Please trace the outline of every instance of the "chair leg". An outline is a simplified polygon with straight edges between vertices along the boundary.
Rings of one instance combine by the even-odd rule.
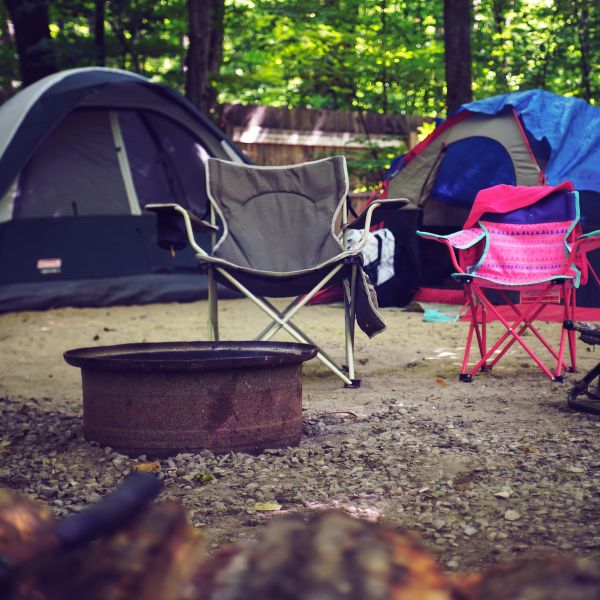
[[[556,375],[556,379],[562,382],[564,378],[562,377],[563,360],[565,348],[565,344],[568,338],[568,331],[562,326],[561,332],[557,362]],[[564,305],[563,314],[563,322],[569,319],[569,308],[571,303],[570,290],[568,290],[565,282],[563,282],[561,286],[562,290],[562,296]]]
[[[576,348],[577,348],[576,330],[568,330],[567,334],[568,336],[569,351],[571,364],[570,372],[577,372]],[[572,287],[569,288],[570,294],[570,302],[565,301],[565,311],[568,320],[576,321],[576,311],[577,307],[576,302],[576,289]]]
[[[213,268],[209,268],[207,273],[208,279],[208,337],[209,341],[219,341],[218,309],[218,288],[214,276],[214,272]]]
[[[528,329],[548,351],[557,362],[557,376],[560,376],[560,370],[568,368],[563,359],[565,350],[557,352],[545,339],[533,324],[534,321],[539,318],[544,309],[547,305],[542,302],[536,310],[527,319],[523,319],[524,313],[520,311],[516,305],[512,302],[508,296],[501,291],[501,294],[509,306],[511,307],[515,314],[524,321],[518,332],[519,337]],[[510,348],[516,340],[513,338],[494,359],[493,364],[496,364]],[[569,319],[567,311],[571,301],[569,300],[563,289],[564,308],[563,321]],[[538,297],[543,298],[547,292],[552,288],[550,284],[543,293]],[[564,342],[561,335],[561,343]]]
[[[345,333],[346,360],[348,369],[348,376],[351,381],[351,385],[346,384],[346,387],[351,387],[355,388],[360,387],[360,380],[355,378],[354,359],[354,346],[356,313],[356,294],[357,272],[357,265],[353,263],[350,278],[350,282],[345,278],[344,283]]]
[[[327,283],[339,270],[341,266],[332,270],[324,280],[317,286],[290,310],[286,317],[282,318],[277,311],[272,309],[262,298],[254,294],[240,282],[238,281],[224,269],[217,267],[218,273],[227,280],[260,308],[276,323],[298,341],[302,343],[307,343],[307,339],[296,327],[292,327],[288,321],[300,308],[306,304],[312,295]],[[332,361],[319,350],[317,357],[349,387],[354,387],[352,380]]]
[[[328,368],[343,381],[346,387],[356,387],[351,385],[351,381],[346,375],[341,367],[323,350],[319,348],[318,344],[314,341],[285,316],[289,308],[282,312],[278,311],[269,301],[260,296],[260,300],[273,311],[273,315],[278,315],[279,322],[275,321],[266,328],[260,335],[256,337],[256,341],[268,341],[278,330],[282,328],[295,338],[298,342],[310,344],[320,349],[315,358],[320,360]]]
[[[513,332],[513,338],[507,342],[500,353],[494,358],[490,366],[494,366],[506,353],[513,345],[517,341],[517,337],[522,335],[527,330],[534,334],[537,339],[546,349],[556,361],[555,375],[554,379],[559,382],[563,381],[562,370],[572,371],[574,367],[568,367],[564,361],[565,344],[568,339],[571,358],[571,362],[573,365],[575,336],[575,332],[562,329],[557,352],[545,339],[533,324],[534,321],[539,318],[546,305],[542,302],[531,315],[529,310],[525,313],[521,312],[515,304],[502,292],[501,293],[508,304],[523,323],[515,334]],[[572,291],[565,283],[561,284],[564,310],[563,313],[563,322],[566,320],[572,320],[572,299],[571,295]],[[539,296],[540,299],[544,297],[547,291],[551,290],[551,284]],[[529,317],[525,318],[526,313]]]
[[[481,351],[483,357],[487,352],[487,312],[486,308],[482,303],[481,308],[482,315],[481,320]],[[492,367],[486,363],[484,363],[481,370],[488,370]]]
[[[481,318],[480,322],[476,321],[476,331],[479,350],[482,360],[486,356],[487,350],[487,311],[485,305],[481,304],[475,306],[475,312],[477,315],[477,309],[481,308]],[[480,367],[483,372],[492,368],[487,363],[485,359]]]
[[[558,354],[546,341],[532,324],[531,322],[537,318],[544,308],[544,305],[540,305],[530,317],[518,330],[517,335],[522,336],[528,328],[546,348],[552,355],[556,359],[558,359]],[[501,351],[494,357],[490,365],[491,368],[496,365],[506,353],[507,353],[517,340],[514,336],[503,346]],[[518,310],[512,303],[511,306],[518,317],[522,317],[523,313]],[[504,339],[508,338],[508,334],[507,332]]]
[[[535,310],[534,303],[528,310],[523,313],[517,321],[510,323],[498,312],[487,298],[483,292],[482,292],[479,298],[486,308],[492,312],[504,326],[506,331],[488,351],[484,357],[471,369],[471,374],[477,371],[494,353],[505,341],[511,335],[510,346],[516,341],[529,355],[548,378],[554,381],[556,377],[542,362],[536,354],[532,351],[521,337],[522,330],[517,330],[521,322],[528,323]],[[492,364],[498,361],[495,358]]]
[[[340,265],[331,270],[313,289],[303,296],[296,298],[282,313],[265,299],[260,296],[260,301],[269,307],[272,312],[277,316],[270,325],[265,328],[258,339],[265,340],[269,339],[278,332],[281,328],[285,328],[285,324],[289,323],[295,314],[309,302],[317,292],[323,288],[341,269],[343,265]],[[236,280],[232,276],[227,277],[242,292],[256,303],[255,296],[248,291]],[[225,273],[221,268],[218,272]],[[266,313],[271,316],[269,312]]]
[[[292,301],[283,311],[279,311],[273,304],[263,297],[261,299],[283,320],[287,320],[287,316],[296,305],[300,303],[303,297],[299,296]],[[255,338],[258,341],[266,341],[272,338],[282,327],[280,323],[273,321]],[[288,322],[293,325],[289,320]]]
[[[461,381],[469,382],[472,380],[472,376],[467,373],[468,366],[474,331],[475,331],[476,325],[475,321],[476,315],[471,314],[471,322],[469,326],[469,329],[465,346],[465,351],[462,365],[459,377]]]
[[[301,299],[301,297],[296,298],[287,308],[280,312],[270,301],[263,297],[261,299],[272,311],[278,315],[282,322],[286,322],[288,326],[296,331],[298,335],[303,337],[306,343],[319,347],[319,345],[291,321],[286,317],[290,311]],[[262,331],[259,335],[255,337],[255,341],[267,341],[272,338],[275,333],[280,330],[283,326],[276,322],[272,322],[269,326]],[[335,365],[337,362],[322,349],[320,349],[320,353],[326,360]]]
[[[472,374],[468,374],[468,365],[473,339],[473,335],[476,334],[480,355],[482,360],[486,353],[486,328],[487,322],[485,306],[476,304],[470,285],[467,284],[466,291],[469,309],[471,314],[471,321],[467,338],[462,366],[459,376],[459,380],[465,382],[472,382]],[[481,329],[479,325],[478,316],[478,311],[480,307],[482,312]],[[481,368],[484,371],[487,367],[484,362]]]

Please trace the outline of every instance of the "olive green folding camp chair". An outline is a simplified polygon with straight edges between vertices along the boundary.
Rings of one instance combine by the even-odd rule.
[[[206,164],[207,191],[210,204],[210,222],[203,221],[176,204],[147,205],[146,209],[158,213],[159,238],[163,234],[162,245],[168,246],[179,222],[185,224],[186,241],[194,248],[199,268],[207,273],[209,285],[209,338],[218,341],[217,282],[239,291],[250,299],[272,319],[271,324],[255,338],[264,342],[283,329],[299,342],[318,345],[293,323],[292,319],[325,285],[342,281],[344,290],[346,366],[339,365],[320,347],[317,357],[349,387],[358,387],[361,381],[354,376],[354,342],[355,322],[370,337],[383,330],[385,325],[377,309],[375,292],[362,269],[361,252],[368,237],[372,214],[375,209],[400,208],[409,202],[403,199],[375,201],[352,224],[348,224],[348,178],[345,157],[339,156],[296,165],[273,167],[245,165],[210,158]],[[213,231],[213,246],[208,252],[194,238],[194,229]],[[346,240],[348,228],[363,229],[363,239],[350,249]],[[284,311],[278,310],[266,297],[279,298],[296,297]]]

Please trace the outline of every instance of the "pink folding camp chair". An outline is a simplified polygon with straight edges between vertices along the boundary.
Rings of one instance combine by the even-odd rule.
[[[547,306],[561,305],[563,322],[575,320],[576,304],[576,289],[587,281],[588,267],[586,252],[600,246],[600,230],[582,235],[579,220],[579,198],[570,181],[554,187],[520,187],[500,185],[480,191],[462,231],[443,236],[419,231],[420,236],[444,243],[448,247],[455,270],[453,278],[463,284],[470,321],[463,361],[459,379],[470,383],[475,372],[491,370],[515,343],[520,345],[547,377],[554,381],[562,381],[564,370],[576,371],[576,345],[575,332],[562,326],[558,347],[553,347],[542,335],[533,323],[543,319]],[[529,331],[548,352],[555,365],[553,373],[523,336]],[[505,331],[493,345],[488,344],[486,326],[491,317],[503,323]],[[476,336],[480,357],[469,369],[471,345]],[[502,309],[491,300],[504,302],[515,316],[509,321]],[[570,364],[566,364],[564,357],[566,343],[569,348]]]

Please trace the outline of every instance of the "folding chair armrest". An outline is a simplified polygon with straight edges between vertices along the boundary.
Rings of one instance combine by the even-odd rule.
[[[575,240],[571,249],[572,256],[580,253],[585,253],[590,252],[600,247],[600,230],[595,230],[595,231],[581,235]]]
[[[480,241],[485,237],[486,233],[483,229],[477,228],[471,228],[446,235],[440,235],[423,231],[417,231],[417,234],[424,239],[428,239],[445,244],[448,249],[454,268],[460,273],[466,273],[460,265],[458,261],[457,254],[462,250],[466,250]]]
[[[421,237],[446,244],[459,250],[464,250],[474,245],[484,238],[487,232],[480,228],[471,228],[458,231],[445,235],[441,235],[423,231],[417,230],[417,234]]]
[[[215,225],[205,220],[199,218],[176,203],[166,203],[164,204],[149,204],[144,207],[144,209],[157,214],[157,215],[178,212],[183,215],[188,215],[192,225],[193,230],[197,232],[206,231],[218,231],[218,227]]]
[[[199,254],[205,256],[207,255],[206,251],[199,246],[195,239],[194,232],[205,231],[215,231],[219,229],[215,226],[197,217],[176,203],[167,203],[165,204],[149,204],[144,207],[145,210],[156,213],[159,221],[162,217],[168,219],[179,214],[183,220],[188,241],[194,250]]]
[[[418,234],[426,239],[433,239],[444,244],[447,248],[453,265],[457,273],[465,273],[458,260],[458,252],[461,250],[455,246],[447,239],[441,239],[431,238],[427,236],[422,236],[421,232],[417,231]]]
[[[346,247],[346,234],[349,229],[362,229],[362,237],[359,242],[352,246],[349,251],[354,255],[359,254],[368,241],[372,218],[374,211],[380,209],[399,209],[407,205],[410,201],[407,199],[387,199],[385,200],[377,200],[371,203],[353,222],[342,226],[341,236],[344,238],[344,247]]]
[[[385,210],[400,209],[408,205],[410,201],[404,198],[396,198],[394,199],[376,200],[370,203],[366,209],[361,212],[355,220],[348,224],[344,225],[342,229],[368,229],[373,218],[374,211]]]

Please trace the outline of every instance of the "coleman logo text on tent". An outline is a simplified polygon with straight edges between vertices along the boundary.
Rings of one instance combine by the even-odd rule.
[[[36,265],[41,274],[48,274],[61,273],[62,259],[58,258],[53,258],[51,259],[39,259]]]

